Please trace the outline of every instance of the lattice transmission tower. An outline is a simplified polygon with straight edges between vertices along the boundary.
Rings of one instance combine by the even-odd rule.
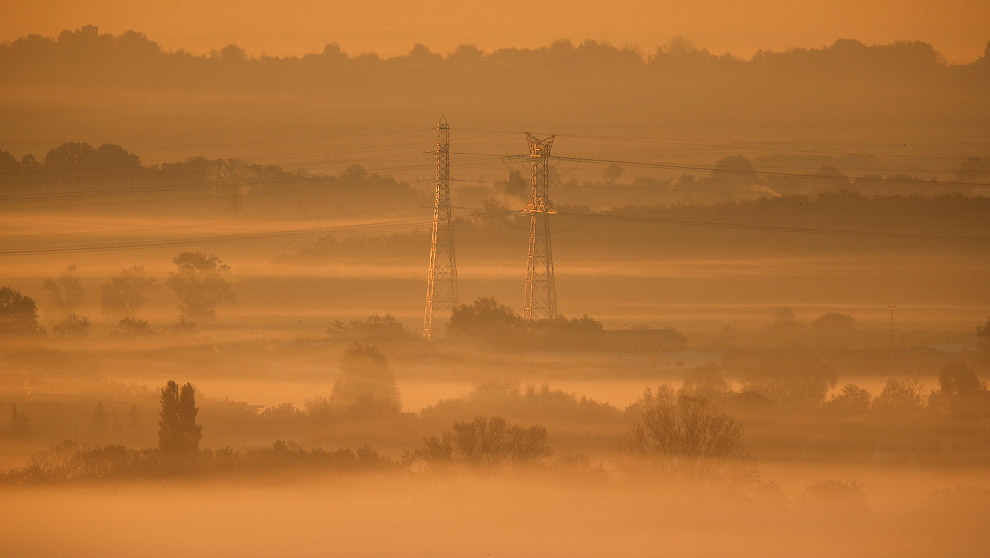
[[[527,272],[524,307],[524,319],[531,320],[545,318],[556,318],[557,314],[549,215],[557,213],[548,194],[549,178],[549,156],[555,136],[539,139],[527,132],[527,139],[532,160],[532,197],[523,210],[531,214]]]
[[[445,117],[441,117],[437,125],[436,164],[436,189],[426,301],[424,328],[424,339],[429,341],[431,337],[434,310],[452,310],[458,305],[458,293],[457,276],[450,202],[450,175],[449,124]]]

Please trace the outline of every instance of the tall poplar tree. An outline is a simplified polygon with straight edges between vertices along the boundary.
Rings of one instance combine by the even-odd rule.
[[[159,450],[164,455],[173,455],[179,451],[179,390],[177,385],[174,381],[170,380],[161,391],[161,407],[159,427]]]
[[[184,453],[193,454],[197,452],[202,435],[202,429],[201,425],[196,424],[196,418],[198,411],[195,400],[195,389],[190,383],[186,383],[181,389],[178,401],[178,425],[180,434],[181,450]]]

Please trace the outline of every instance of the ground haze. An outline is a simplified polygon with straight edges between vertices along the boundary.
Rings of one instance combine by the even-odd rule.
[[[990,509],[990,224],[990,63],[983,6],[963,1],[941,10],[877,2],[795,8],[766,1],[725,9],[704,2],[690,8],[545,6],[554,16],[532,17],[531,6],[405,7],[228,6],[211,2],[159,17],[98,2],[35,13],[16,1],[0,29],[0,437],[3,556],[647,556],[982,556],[990,542],[983,523]],[[525,133],[555,137],[545,177],[555,213],[549,216],[557,315],[524,318],[524,290],[535,181]],[[450,205],[460,301],[434,310],[430,341],[422,339],[437,182],[437,121],[450,124]]]

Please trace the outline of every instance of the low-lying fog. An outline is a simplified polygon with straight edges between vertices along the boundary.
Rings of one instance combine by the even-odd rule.
[[[502,478],[498,476],[425,478],[406,475],[292,479],[274,477],[6,489],[4,515],[4,553],[13,556],[226,556],[292,556],[652,556],[660,554],[683,556],[982,556],[990,540],[984,524],[988,496],[954,488],[933,497],[934,491],[963,478],[933,479],[930,474],[892,470],[872,473],[863,483],[867,504],[801,497],[803,486],[750,503],[728,496],[696,495],[631,479],[619,485],[603,484],[600,480],[549,476]],[[833,473],[809,467],[789,472],[804,479],[822,478]],[[798,498],[795,508],[781,498]]]

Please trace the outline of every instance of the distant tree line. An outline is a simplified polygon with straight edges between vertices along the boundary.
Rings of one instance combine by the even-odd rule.
[[[968,65],[949,66],[931,44],[918,41],[868,46],[857,40],[843,39],[821,49],[793,49],[783,52],[760,51],[749,60],[710,53],[680,36],[648,53],[589,40],[576,45],[566,39],[540,48],[505,48],[486,53],[472,45],[462,45],[445,56],[431,51],[423,44],[415,44],[407,54],[385,59],[373,53],[347,54],[335,43],[327,44],[322,52],[296,57],[249,56],[241,47],[231,44],[202,56],[181,50],[167,51],[140,32],[128,31],[120,35],[100,34],[98,28],[91,25],[61,32],[56,39],[33,34],[0,45],[0,64],[22,71],[21,80],[37,80],[57,72],[66,80],[76,80],[95,73],[115,83],[190,81],[197,87],[210,88],[226,83],[220,77],[257,88],[277,88],[302,85],[310,87],[330,85],[330,75],[384,73],[404,66],[429,73],[456,70],[469,74],[474,67],[496,68],[507,66],[511,69],[553,66],[566,76],[577,71],[623,78],[631,74],[665,73],[684,74],[700,68],[721,74],[764,75],[786,72],[811,80],[824,74],[860,78],[877,71],[886,79],[940,74],[954,76],[981,70],[986,63],[986,56]],[[262,72],[280,75],[281,79],[269,84],[252,77]],[[301,74],[316,71],[327,76],[303,82]],[[129,76],[120,71],[126,68],[136,74]]]
[[[414,415],[402,414],[394,378],[380,353],[373,347],[354,345],[342,355],[342,368],[329,400],[302,413],[288,404],[260,412],[255,419],[275,421],[283,433],[294,424],[331,421],[338,430],[350,424],[407,430],[414,422],[433,432],[394,461],[365,446],[357,451],[306,450],[282,437],[270,447],[238,452],[228,449],[202,449],[195,388],[170,381],[160,390],[158,448],[138,451],[117,445],[88,446],[70,442],[58,443],[35,455],[28,467],[0,474],[0,481],[23,482],[120,478],[297,468],[328,471],[383,469],[446,472],[456,469],[497,473],[558,467],[590,473],[596,469],[574,455],[561,452],[555,462],[555,437],[574,429],[615,430],[609,439],[617,453],[615,474],[622,478],[677,482],[701,488],[735,487],[750,490],[761,484],[753,449],[778,455],[782,450],[846,461],[847,453],[883,463],[919,459],[931,466],[987,466],[990,454],[979,447],[979,421],[990,417],[990,391],[970,366],[960,363],[944,367],[939,374],[938,388],[925,393],[916,378],[891,378],[877,397],[853,383],[830,395],[836,379],[826,366],[804,357],[795,357],[786,365],[771,360],[744,373],[741,389],[734,389],[716,365],[689,372],[679,391],[666,384],[648,390],[625,410],[544,387],[525,389],[493,385],[479,387],[468,397],[441,401]],[[29,419],[15,405],[9,429],[11,436],[28,436]],[[93,413],[94,425],[106,420],[107,412],[99,403]],[[821,487],[821,491],[852,490],[850,486]]]
[[[72,211],[85,212],[91,207],[114,211],[163,213],[168,212],[183,216],[218,214],[240,216],[246,213],[279,211],[303,218],[376,209],[384,211],[417,207],[425,203],[425,197],[410,185],[388,176],[371,173],[354,163],[336,175],[313,175],[303,172],[290,172],[277,165],[260,165],[236,159],[209,159],[195,156],[181,162],[143,166],[138,156],[118,145],[104,144],[95,147],[85,142],[68,142],[52,148],[41,159],[30,153],[19,157],[0,149],[0,199],[5,205],[27,209],[63,207],[67,200],[74,200]],[[100,203],[110,196],[114,197],[115,205],[109,208]]]
[[[230,268],[218,256],[195,252],[181,252],[173,261],[177,269],[169,275],[167,282],[179,299],[179,315],[174,323],[166,327],[163,331],[178,334],[190,334],[196,331],[197,323],[187,318],[213,320],[219,307],[232,303],[235,299],[229,280]],[[111,335],[118,337],[131,337],[151,334],[155,332],[148,322],[137,317],[137,312],[146,305],[157,288],[156,279],[148,275],[143,266],[132,266],[112,275],[100,288],[100,303],[104,313],[120,319]],[[47,309],[57,322],[51,332],[56,338],[84,338],[90,335],[91,319],[76,313],[85,297],[85,289],[75,264],[70,264],[60,275],[42,281],[47,295]],[[47,332],[40,324],[36,300],[10,287],[2,287],[0,291],[0,336],[44,336]]]

